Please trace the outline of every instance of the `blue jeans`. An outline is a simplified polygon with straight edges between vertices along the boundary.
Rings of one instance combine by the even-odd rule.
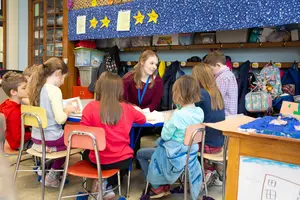
[[[149,160],[150,162],[153,152],[154,154],[155,148],[142,148],[137,151],[136,157],[138,160],[140,164],[140,165],[145,177],[147,177],[148,170],[149,164]]]

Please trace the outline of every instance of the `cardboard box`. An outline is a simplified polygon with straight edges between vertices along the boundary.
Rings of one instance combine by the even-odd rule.
[[[162,46],[175,45],[179,45],[179,43],[178,34],[174,34],[170,35],[154,35],[153,38],[153,45],[156,46]]]

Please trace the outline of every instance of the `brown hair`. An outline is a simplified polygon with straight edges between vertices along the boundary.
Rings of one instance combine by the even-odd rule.
[[[154,56],[158,58],[158,56],[154,51],[150,50],[145,50],[140,56],[139,60],[137,64],[132,71],[133,75],[133,79],[136,85],[137,90],[142,88],[142,80],[141,82],[142,70],[141,72],[143,64],[145,64],[146,60],[150,58],[150,57],[154,57]],[[152,74],[151,79],[151,83],[149,85],[150,88],[153,88],[154,84],[154,77]]]
[[[193,77],[189,75],[184,75],[177,79],[174,84],[172,89],[173,97],[173,102],[182,106],[185,105],[195,103],[200,101],[200,89],[199,85]]]
[[[55,57],[52,58],[48,59],[45,63],[38,66],[36,72],[33,74],[31,82],[29,88],[29,99],[30,105],[37,106],[41,105],[40,104],[40,93],[42,88],[45,83],[47,78],[52,75],[55,71],[60,70],[61,70],[61,74],[63,75],[68,73],[68,68],[66,64],[60,59]]]
[[[104,124],[112,125],[116,125],[119,121],[121,117],[123,111],[120,102],[124,101],[123,100],[123,83],[121,77],[117,74],[110,72],[103,72],[100,76],[96,83],[95,92],[96,90],[97,97],[100,101],[100,114],[101,122]]]
[[[21,83],[27,83],[27,79],[21,74],[16,72],[10,71],[6,73],[5,73],[2,78],[2,86],[3,90],[7,96],[11,97],[11,93],[10,95],[11,90],[13,90],[18,91],[18,87],[19,87]]]
[[[204,88],[209,94],[211,99],[211,109],[214,110],[222,110],[224,107],[224,102],[221,93],[218,88],[216,82],[213,72],[211,68],[208,64],[202,63],[201,63],[197,65],[192,69],[192,76],[200,83],[200,87]]]
[[[214,52],[210,52],[206,57],[205,56],[204,63],[206,63],[210,65],[215,67],[217,63],[220,63],[224,65],[226,64],[226,58],[224,54],[222,52],[218,51],[212,51]]]
[[[33,74],[37,69],[38,65],[32,65],[34,66],[29,66],[24,69],[23,74],[25,76],[31,77]]]

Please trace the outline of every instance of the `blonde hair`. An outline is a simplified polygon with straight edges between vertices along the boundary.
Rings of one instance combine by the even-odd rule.
[[[11,93],[10,95],[11,90],[18,91],[18,87],[23,83],[27,83],[27,79],[21,74],[16,72],[10,71],[6,73],[5,73],[2,78],[2,82],[1,83],[3,90],[7,96],[11,97]]]
[[[218,51],[215,51],[211,52],[205,57],[204,62],[205,63],[215,67],[217,63],[220,63],[224,65],[226,64],[226,58],[224,54],[222,52]]]
[[[112,125],[116,125],[119,121],[121,117],[123,111],[120,102],[124,101],[123,100],[123,83],[121,77],[117,74],[110,72],[103,72],[100,76],[96,83],[95,90],[97,95],[97,99],[101,100],[100,101],[100,114],[101,122],[104,124]]]
[[[140,56],[139,60],[137,64],[132,71],[133,75],[133,79],[136,85],[137,90],[142,88],[142,83],[141,79],[142,73],[142,67],[145,63],[150,57],[157,57],[158,60],[158,56],[154,51],[150,50],[145,50]],[[150,80],[151,78],[151,83],[149,85],[150,88],[153,88],[154,84],[154,75],[151,75]]]
[[[37,72],[37,69],[38,65],[31,65],[33,66],[29,66],[24,69],[23,74],[25,76],[31,77],[36,70]]]
[[[224,102],[221,93],[218,88],[217,86],[213,72],[211,68],[208,64],[202,63],[201,63],[197,65],[192,69],[192,76],[200,83],[200,87],[204,88],[209,94],[211,99],[211,104],[212,110],[222,110],[224,107]]]
[[[182,106],[184,105],[191,104],[195,103],[200,101],[200,89],[199,85],[193,77],[189,75],[184,75],[177,79],[174,84],[172,89],[173,97],[173,102]]]
[[[36,72],[33,74],[31,82],[29,88],[29,99],[30,105],[36,106],[40,106],[40,96],[41,90],[45,83],[47,78],[52,75],[55,71],[60,70],[61,70],[61,74],[63,75],[68,73],[68,68],[66,64],[60,59],[55,57],[48,59],[45,63],[38,66]]]

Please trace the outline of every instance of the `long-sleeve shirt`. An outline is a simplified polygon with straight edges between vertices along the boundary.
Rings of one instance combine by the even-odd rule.
[[[211,98],[209,94],[205,89],[201,89],[200,91],[201,95],[201,100],[195,104],[198,107],[202,108],[204,112],[204,122],[207,123],[214,123],[219,122],[225,120],[225,113],[224,109],[220,110],[212,110],[211,105]],[[224,143],[224,137],[222,133],[223,132],[212,128],[206,127],[206,131],[205,144],[211,147],[222,147]]]
[[[165,122],[161,133],[161,136],[164,141],[174,140],[178,142],[183,143],[185,135],[186,128],[190,125],[202,123],[204,119],[204,115],[203,110],[199,107],[197,107],[193,104],[185,106],[179,110],[174,111],[174,112],[169,120]]]
[[[234,75],[229,69],[228,67],[223,67],[225,68],[220,69],[218,73],[215,76],[217,85],[222,95],[224,101],[225,107],[225,112],[226,116],[231,115],[235,115],[237,114],[238,104],[238,87],[236,79]]]
[[[21,141],[21,104],[19,104],[15,102],[8,99],[7,98],[0,106],[0,112],[4,114],[6,121],[6,139],[11,149],[16,150],[20,147]],[[25,132],[25,138],[24,142],[30,141],[31,137],[31,133],[29,132]]]
[[[122,109],[123,111],[120,119],[116,125],[109,125],[101,123],[100,112],[100,101],[93,101],[88,104],[84,109],[81,121],[81,125],[97,127],[103,128],[105,130],[106,140],[106,148],[99,153],[100,157],[101,164],[110,164],[125,160],[129,158],[133,157],[133,151],[130,145],[130,132],[133,123],[144,124],[146,121],[145,115],[135,109],[131,104],[121,103]],[[95,151],[90,151],[89,157],[92,162],[96,163]]]
[[[123,78],[124,92],[124,100],[128,102],[129,103],[137,105],[141,107],[142,109],[147,108],[149,108],[151,112],[152,111],[158,109],[159,106],[163,95],[163,80],[157,75],[154,80],[154,85],[151,89],[150,86],[151,83],[149,83],[143,99],[141,103],[141,105],[138,105],[138,90],[135,83],[133,79],[133,75],[130,71],[128,75],[127,73]],[[143,83],[143,85],[141,89],[141,95],[144,88],[145,84],[146,83]]]
[[[53,141],[57,140],[63,136],[63,131],[62,124],[66,123],[67,117],[66,113],[64,113],[63,108],[63,102],[61,90],[57,86],[50,84],[44,84],[44,85],[41,90],[40,97],[40,107],[44,108],[46,110],[47,116],[48,124],[47,128],[44,129],[45,140],[48,141]],[[37,140],[41,140],[40,130],[37,128],[33,128],[32,131],[32,138],[33,138]]]

